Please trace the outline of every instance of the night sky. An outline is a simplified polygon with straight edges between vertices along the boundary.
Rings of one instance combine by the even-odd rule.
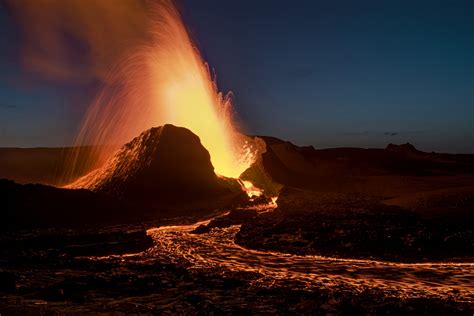
[[[220,90],[233,92],[238,121],[247,133],[271,135],[291,141],[299,145],[313,145],[318,148],[347,146],[362,147],[383,147],[389,143],[412,143],[421,150],[474,153],[474,1],[401,0],[373,1],[364,0],[308,1],[243,0],[239,1],[185,0],[179,4],[185,20],[204,57],[215,71]],[[101,85],[96,79],[67,81],[54,80],[29,71],[21,63],[21,36],[19,27],[10,13],[2,9],[0,2],[0,146],[59,146],[71,144],[84,111]]]

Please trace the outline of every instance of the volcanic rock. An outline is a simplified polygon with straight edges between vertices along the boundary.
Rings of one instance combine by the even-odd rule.
[[[395,204],[387,205],[370,196],[358,194],[322,193],[285,187],[280,193],[278,200],[278,208],[271,212],[263,213],[250,219],[240,217],[241,228],[236,237],[236,243],[248,248],[291,253],[301,255],[320,255],[333,257],[367,259],[372,257],[381,260],[408,262],[434,261],[452,261],[471,262],[474,257],[474,215],[472,211],[474,204],[474,188],[464,190],[456,207],[446,208],[442,203],[452,202],[452,197],[447,197],[447,201],[440,201],[441,197],[437,197],[438,201],[430,200],[434,205],[429,204],[422,208],[402,208]],[[233,219],[223,216],[214,225],[215,227]],[[440,205],[444,210],[433,210]]]
[[[100,195],[87,190],[71,190],[38,184],[30,184],[22,185],[6,179],[0,179],[0,200],[4,203],[2,208],[0,208],[0,228],[3,230],[14,230],[20,228],[47,227],[64,226],[72,226],[95,223],[97,224],[104,223],[131,222],[136,220],[137,214],[132,209],[110,197]]]
[[[198,137],[187,129],[168,124],[163,126],[149,129],[125,145],[110,158],[103,167],[90,173],[71,185],[72,188],[85,188],[95,192],[100,193],[130,201],[137,201],[141,203],[164,204],[186,203],[192,201],[218,197],[231,194],[231,190],[217,177],[212,166],[209,153],[202,145]]]
[[[343,148],[315,149],[311,146],[300,147],[286,141],[271,137],[259,136],[255,138],[263,142],[265,149],[257,161],[248,169],[244,173],[242,178],[250,181],[267,192],[277,191],[283,186],[287,186],[321,192],[334,192],[361,193],[391,197],[417,191],[421,188],[425,190],[438,189],[454,182],[459,186],[472,185],[472,175],[474,175],[474,155],[466,155],[427,153],[418,150],[411,144],[396,145],[390,144],[384,149]]]
[[[10,272],[2,271],[0,271],[0,292],[12,292],[15,290],[16,286],[16,278],[14,274]]]
[[[385,149],[388,151],[396,152],[411,153],[424,153],[414,148],[416,147],[409,143],[398,145],[390,143]]]

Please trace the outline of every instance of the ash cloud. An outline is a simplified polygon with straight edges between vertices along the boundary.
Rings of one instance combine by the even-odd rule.
[[[104,79],[110,68],[126,54],[128,50],[143,43],[146,37],[147,10],[145,1],[135,0],[40,0],[5,0],[4,6],[10,12],[22,29],[22,62],[27,69],[37,72],[51,79],[66,80]]]

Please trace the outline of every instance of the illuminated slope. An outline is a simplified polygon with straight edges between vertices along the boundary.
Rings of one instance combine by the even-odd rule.
[[[230,193],[229,189],[222,185],[214,172],[209,153],[202,145],[198,137],[187,129],[168,124],[161,127],[153,128],[144,132],[125,145],[119,150],[107,161],[104,166],[92,172],[70,185],[71,188],[83,188],[128,200],[171,202],[175,201],[182,202]]]

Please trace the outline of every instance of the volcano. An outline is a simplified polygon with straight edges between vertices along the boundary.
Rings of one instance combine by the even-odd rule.
[[[180,203],[231,195],[232,191],[227,184],[216,176],[209,153],[202,145],[199,138],[188,129],[168,124],[163,126],[152,128],[142,133],[121,148],[106,162],[104,166],[88,174],[69,186],[71,188],[82,188],[124,200],[152,204],[173,204],[178,201]]]
[[[6,210],[0,213],[0,226],[12,229],[20,227],[67,227],[95,223],[133,223],[137,221],[155,220],[183,215],[192,216],[201,216],[216,208],[228,206],[247,197],[236,179],[226,178],[217,176],[212,165],[209,152],[203,147],[198,136],[187,129],[168,124],[145,131],[125,145],[107,160],[103,166],[89,173],[63,188],[54,187],[41,184],[17,184],[10,180],[0,180],[0,199],[6,202]]]

